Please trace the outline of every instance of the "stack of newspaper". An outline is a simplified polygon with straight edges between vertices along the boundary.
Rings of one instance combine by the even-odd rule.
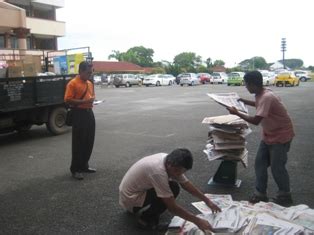
[[[233,201],[231,195],[225,195],[205,194],[208,197],[221,207],[222,212],[214,214],[211,211],[203,202],[195,202],[191,204],[198,209],[202,214],[198,215],[198,216],[207,220],[212,225],[214,234],[224,233],[233,234],[314,234],[314,210],[305,205],[299,205],[286,208],[276,204],[261,202],[254,205],[250,204],[246,201]],[[180,229],[172,233],[166,233],[167,235],[172,234],[189,235],[196,234],[203,235],[204,233],[194,224],[188,221],[184,222],[181,221],[181,225]]]
[[[251,129],[249,127],[247,122],[235,115],[222,115],[224,116],[211,117],[207,117],[201,122],[209,125],[209,136],[206,147],[204,151],[210,161],[218,159],[226,160],[230,160],[241,161],[245,168],[248,166],[248,152],[246,148],[246,143],[245,139],[248,134],[251,133]],[[210,97],[215,101],[221,105],[225,107],[235,107],[239,111],[244,113],[248,113],[248,110],[246,106],[243,102],[239,101],[240,98],[237,93],[233,92],[231,93],[226,93],[206,94]]]
[[[245,138],[252,131],[249,127],[247,122],[235,115],[228,114],[230,115],[225,115],[213,117],[207,117],[201,122],[204,124],[208,124],[209,128],[208,140],[204,152],[210,161],[218,159],[229,160],[241,161],[246,168],[248,164],[248,152],[246,148],[246,142]]]

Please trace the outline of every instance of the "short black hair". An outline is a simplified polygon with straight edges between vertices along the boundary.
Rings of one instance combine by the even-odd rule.
[[[263,87],[263,78],[262,74],[258,71],[249,71],[251,72],[247,72],[244,76],[244,80],[246,84],[250,84],[254,85],[258,87]]]
[[[82,61],[79,65],[79,74],[81,72],[85,72],[86,71],[93,66],[92,65],[92,64],[86,61]]]
[[[186,169],[186,170],[190,170],[192,168],[193,164],[193,158],[192,154],[189,149],[183,148],[179,148],[174,150],[166,156],[166,163],[168,163],[172,166],[177,167],[182,167]]]

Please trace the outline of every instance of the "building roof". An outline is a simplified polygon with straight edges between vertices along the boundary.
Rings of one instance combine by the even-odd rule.
[[[218,66],[213,66],[212,69],[213,72],[226,72],[226,68],[224,66],[216,65]]]
[[[122,72],[137,73],[145,73],[145,68],[142,67],[132,63],[126,62],[106,61],[93,61],[93,67],[95,72],[114,73]]]

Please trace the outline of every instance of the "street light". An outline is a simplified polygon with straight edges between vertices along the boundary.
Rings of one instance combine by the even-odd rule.
[[[281,50],[283,54],[283,60],[282,58],[284,69],[286,68],[285,63],[285,58],[286,44],[286,38],[282,38],[281,41]]]

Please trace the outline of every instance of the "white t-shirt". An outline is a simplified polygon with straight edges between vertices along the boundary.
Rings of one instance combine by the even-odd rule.
[[[159,153],[157,154],[151,155],[143,158],[131,166],[123,178],[121,183],[119,187],[119,202],[121,206],[130,211],[132,211],[133,207],[142,207],[145,200],[147,190],[154,188],[158,197],[163,198],[168,198],[173,196],[172,192],[169,185],[169,181],[172,180],[176,181],[180,183],[184,183],[188,181],[184,174],[178,178],[174,179],[170,179],[166,171],[165,164],[165,157],[168,155],[165,153]]]

